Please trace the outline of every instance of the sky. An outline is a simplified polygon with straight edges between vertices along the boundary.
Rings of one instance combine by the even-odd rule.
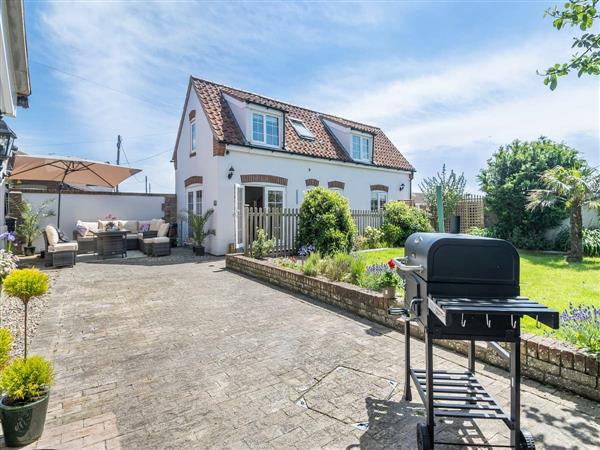
[[[594,167],[600,165],[600,78],[570,76],[561,79],[555,92],[545,87],[536,71],[569,59],[572,30],[555,31],[543,10],[556,4],[552,1],[412,2],[230,2],[62,2],[26,1],[26,20],[32,89],[29,109],[19,109],[16,119],[6,119],[19,137],[16,143],[26,153],[68,155],[115,162],[117,134],[122,136],[124,153],[120,163],[144,170],[120,186],[122,191],[144,191],[146,175],[153,192],[174,192],[174,169],[170,162],[190,74],[210,80],[379,127],[416,168],[414,190],[424,177],[432,176],[444,166],[465,174],[469,192],[478,192],[477,175],[498,147],[516,139],[529,140],[543,135],[576,148]]]

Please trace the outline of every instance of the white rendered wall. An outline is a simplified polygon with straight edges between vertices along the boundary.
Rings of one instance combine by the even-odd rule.
[[[128,195],[124,193],[116,194],[107,194],[96,193],[92,194],[63,194],[61,202],[61,221],[60,228],[65,234],[68,239],[72,239],[72,233],[78,220],[89,221],[95,221],[103,219],[110,213],[119,219],[146,220],[163,217],[162,205],[165,201],[165,196],[158,194],[148,194]],[[56,214],[58,205],[58,193],[37,193],[24,191],[21,198],[36,207],[47,201],[51,201],[50,207]],[[43,228],[48,224],[56,225],[57,215],[42,220]],[[38,251],[44,248],[44,242],[41,236],[34,243]]]
[[[178,215],[187,209],[187,200],[185,180],[192,176],[203,176],[203,182],[201,186],[195,185],[193,189],[202,189],[202,210],[206,211],[210,208],[215,208],[215,212],[208,223],[208,227],[217,229],[217,234],[219,233],[218,228],[219,215],[214,203],[217,199],[216,185],[218,157],[213,157],[213,134],[202,107],[195,92],[192,87],[185,110],[184,117],[177,150],[176,188],[177,200],[177,211]],[[195,156],[190,157],[190,127],[189,112],[195,110],[197,148]],[[209,236],[204,244],[209,253],[213,253],[213,236]],[[185,226],[179,216],[180,231],[185,232]]]

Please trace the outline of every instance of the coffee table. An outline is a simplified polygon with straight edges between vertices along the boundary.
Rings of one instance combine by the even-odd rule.
[[[116,256],[120,255],[124,259],[127,255],[127,238],[126,240],[127,231],[115,230],[108,231],[101,231],[94,233],[96,237],[96,248],[98,257],[104,259],[107,257]]]

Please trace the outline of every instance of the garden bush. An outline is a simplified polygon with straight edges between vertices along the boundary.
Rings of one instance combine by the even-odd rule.
[[[545,248],[549,245],[543,238],[543,233],[549,228],[556,226],[567,216],[564,205],[560,204],[547,208],[531,210],[527,208],[528,201],[527,194],[533,190],[546,188],[539,176],[545,171],[557,166],[568,168],[582,166],[577,151],[561,143],[556,143],[543,137],[535,141],[528,142],[516,141],[499,149],[488,161],[488,166],[479,173],[479,182],[482,190],[486,195],[486,208],[497,216],[497,222],[494,226],[494,232],[498,238],[511,240],[518,248]]]
[[[471,227],[471,228],[467,230],[467,234],[475,236],[484,237],[495,237],[492,229],[488,228],[475,227]]]
[[[373,249],[381,247],[381,245],[383,238],[383,233],[380,229],[369,226],[367,226],[364,232],[364,236],[366,243],[366,247],[369,249]]]
[[[349,275],[348,273],[349,282],[355,284],[359,285],[364,277],[366,272],[366,267],[367,267],[365,259],[360,255],[353,255],[350,266]]]
[[[585,256],[594,256],[596,257],[600,256],[600,228],[583,228],[583,251]],[[570,230],[567,226],[560,230],[555,239],[555,249],[562,251],[570,251]]]
[[[0,377],[0,387],[8,398],[11,404],[30,403],[38,400],[46,394],[53,381],[53,372],[52,365],[40,356],[35,355],[26,359],[22,358],[17,358],[4,369]]]
[[[250,249],[250,256],[256,259],[262,259],[270,254],[273,250],[274,246],[274,242],[272,239],[268,241],[266,233],[264,229],[259,229],[257,232],[257,237],[252,243]]]
[[[341,281],[345,279],[350,272],[353,257],[349,254],[340,252],[330,257],[326,258],[323,269],[323,274],[329,279],[333,281]]]
[[[560,317],[560,329],[552,333],[556,337],[576,345],[588,352],[593,354],[600,362],[600,307],[578,305],[580,306],[576,307],[570,304],[569,309],[564,311]]]
[[[424,232],[433,231],[426,213],[401,201],[393,201],[387,203],[384,208],[384,220],[381,229],[383,232],[384,238],[388,245],[394,247],[403,245],[409,235],[416,232]]]
[[[311,252],[301,266],[300,268],[304,275],[311,276],[316,276],[319,274],[322,262],[320,252]]]
[[[348,253],[353,247],[353,238],[356,233],[356,229],[351,214],[347,199],[338,193],[321,187],[317,187],[307,193],[300,207],[298,235],[298,246],[314,244],[316,250],[325,255],[330,255],[340,252]]]
[[[2,327],[0,330],[0,371],[4,368],[10,357],[10,352],[12,348],[13,337],[9,329]]]

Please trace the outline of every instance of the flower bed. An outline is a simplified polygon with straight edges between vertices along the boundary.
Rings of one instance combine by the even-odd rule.
[[[257,260],[241,255],[231,255],[226,256],[226,268],[246,274],[268,282],[272,284],[348,311],[400,331],[404,331],[404,321],[388,315],[387,310],[394,300],[386,299],[379,293],[341,281],[331,281],[322,277],[307,276],[295,269],[279,266],[268,260]],[[557,341],[548,337],[526,334],[522,336],[521,356],[523,373],[529,377],[548,384],[567,389],[589,398],[600,401],[599,363],[594,355],[578,350],[575,346]],[[476,356],[486,362],[506,369],[506,362],[499,357],[496,352],[485,345],[477,343]],[[467,342],[437,340],[436,344],[467,354]],[[413,323],[412,335],[422,339],[422,329]]]

